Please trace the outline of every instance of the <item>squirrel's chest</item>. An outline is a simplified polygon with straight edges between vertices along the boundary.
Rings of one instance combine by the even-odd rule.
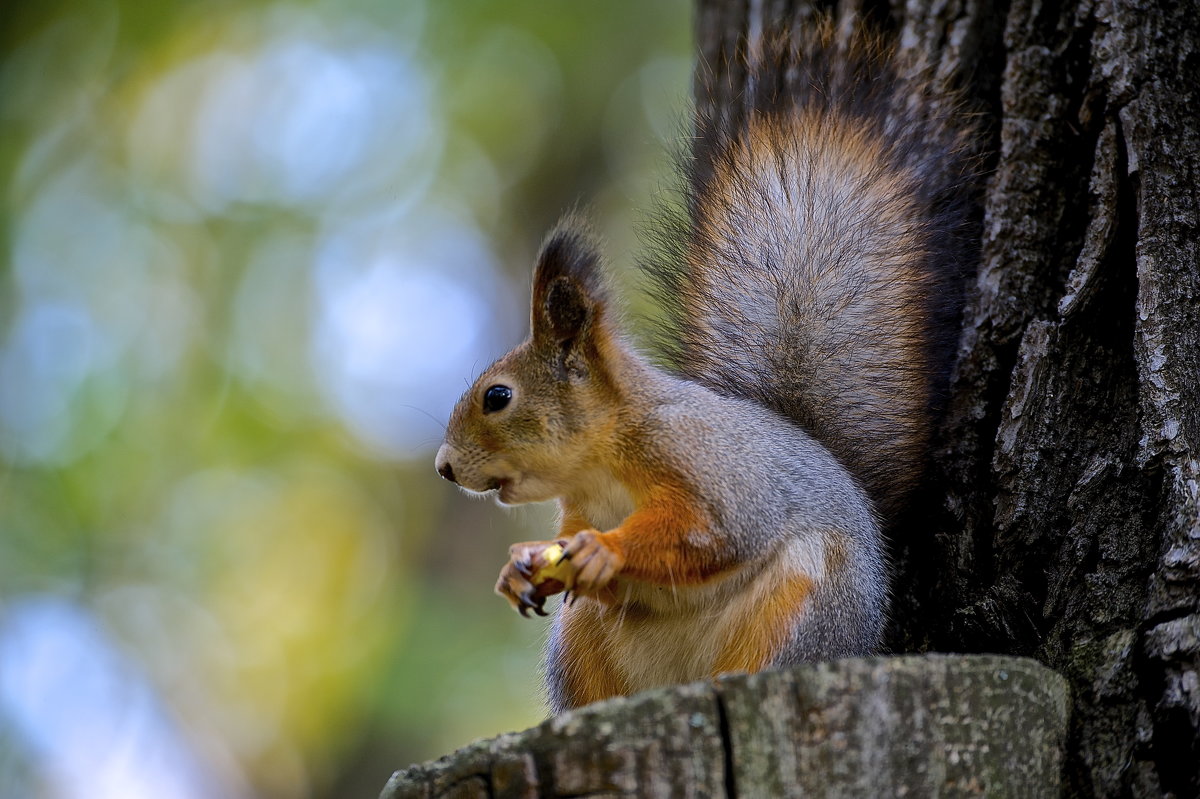
[[[596,529],[602,531],[609,531],[619,526],[635,510],[635,502],[633,496],[623,484],[607,475],[597,475],[588,483],[588,490],[583,494],[573,497],[569,503],[570,509],[578,513]]]

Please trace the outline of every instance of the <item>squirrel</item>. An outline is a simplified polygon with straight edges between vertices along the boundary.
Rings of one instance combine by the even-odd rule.
[[[553,712],[651,687],[877,651],[886,617],[890,584],[884,535],[919,482],[952,365],[971,253],[968,241],[975,168],[974,127],[957,92],[923,63],[862,29],[843,36],[828,19],[803,30],[765,36],[737,47],[740,109],[698,109],[691,153],[685,160],[683,209],[665,224],[664,245],[645,265],[668,315],[669,367],[658,367],[627,339],[595,240],[573,214],[549,234],[535,262],[529,339],[486,369],[454,408],[436,463],[438,473],[473,493],[496,492],[501,505],[558,500],[562,518],[556,539],[515,544],[495,589],[521,612],[543,614],[546,596],[567,592],[552,622],[544,665]],[[545,579],[548,546],[563,547],[555,579]]]

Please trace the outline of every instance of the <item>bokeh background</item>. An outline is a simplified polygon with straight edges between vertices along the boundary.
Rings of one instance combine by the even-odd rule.
[[[509,511],[463,497],[435,477],[431,461],[452,403],[477,372],[525,335],[529,268],[541,236],[563,209],[586,202],[621,275],[632,273],[638,224],[665,183],[688,92],[690,25],[687,0],[222,2],[43,1],[6,4],[0,29],[0,759],[0,798],[375,797],[391,770],[544,717],[536,665],[545,623],[520,619],[491,590],[509,542],[546,536],[553,511],[544,507]]]

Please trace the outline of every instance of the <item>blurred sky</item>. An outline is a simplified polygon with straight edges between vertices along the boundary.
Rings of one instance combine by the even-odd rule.
[[[0,692],[0,799],[376,796],[391,770],[544,717],[536,664],[545,626],[519,618],[491,590],[509,542],[548,535],[551,508],[504,510],[460,496],[435,476],[431,462],[449,409],[475,374],[526,334],[528,274],[540,238],[559,213],[579,203],[590,209],[619,273],[626,276],[639,246],[634,232],[669,179],[668,153],[683,126],[690,71],[690,12],[684,0],[506,0],[187,3],[86,0],[13,4],[0,30]]]

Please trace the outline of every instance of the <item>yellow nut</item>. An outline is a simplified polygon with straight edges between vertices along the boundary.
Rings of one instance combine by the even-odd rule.
[[[543,550],[540,557],[548,564],[535,572],[532,579],[533,585],[538,585],[549,580],[556,580],[566,585],[570,572],[569,561],[563,560],[563,547],[555,542]]]

